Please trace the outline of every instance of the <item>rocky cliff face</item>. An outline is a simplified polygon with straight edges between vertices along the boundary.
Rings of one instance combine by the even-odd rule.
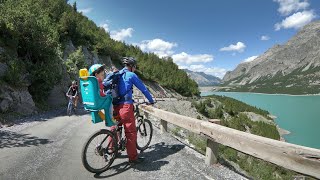
[[[21,86],[19,88],[8,85],[8,84],[1,80],[0,83],[0,114],[4,114],[9,112],[13,112],[21,114],[31,114],[35,112],[36,112],[36,107],[31,95],[29,92],[27,87],[31,84],[28,78],[28,74],[27,73],[23,73],[23,75],[19,77],[19,81]],[[0,79],[1,79],[6,75],[8,70],[8,66],[4,57],[4,56],[6,49],[5,47],[0,47]]]
[[[271,48],[253,61],[239,64],[236,69],[230,72],[227,72],[223,79],[224,83],[230,85],[236,85],[247,88],[247,90],[258,91],[264,89],[268,86],[273,86],[280,91],[287,91],[279,89],[287,89],[290,91],[295,91],[298,93],[307,93],[311,92],[311,89],[320,86],[320,81],[317,79],[320,79],[320,20],[307,25],[302,29],[284,45],[277,45]]]
[[[195,72],[185,69],[183,70],[187,73],[189,77],[195,81],[196,81],[199,86],[210,86],[219,85],[221,83],[221,79],[217,77],[203,73],[204,72]]]

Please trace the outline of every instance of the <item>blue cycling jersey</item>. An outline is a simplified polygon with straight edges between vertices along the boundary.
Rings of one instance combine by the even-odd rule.
[[[125,96],[124,100],[121,101],[116,104],[133,104],[132,93],[133,93],[132,89],[134,84],[140,91],[141,91],[148,100],[150,103],[154,103],[154,101],[150,93],[143,83],[139,78],[134,72],[130,72],[125,66],[121,71],[124,72],[118,83],[119,87],[119,95],[123,96],[124,95]]]

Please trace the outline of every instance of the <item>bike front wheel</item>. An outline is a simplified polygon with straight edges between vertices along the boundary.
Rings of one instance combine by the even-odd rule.
[[[83,147],[82,152],[82,162],[84,166],[89,172],[96,173],[101,173],[107,170],[111,165],[116,157],[117,147],[117,143],[116,138],[112,132],[108,130],[104,129],[101,129],[93,134],[86,142]]]
[[[71,102],[68,103],[67,111],[67,115],[70,116],[71,116],[72,112],[72,110],[73,106]]]
[[[153,133],[152,123],[148,119],[144,119],[141,117],[138,118],[137,133],[137,149],[142,151],[148,148],[148,147],[151,142],[152,137]]]

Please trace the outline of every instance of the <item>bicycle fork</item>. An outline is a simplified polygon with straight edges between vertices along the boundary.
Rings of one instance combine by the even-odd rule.
[[[143,119],[140,121],[140,125],[138,127],[138,131],[140,132],[141,136],[147,136],[146,126]],[[142,124],[143,129],[139,128],[141,127]]]

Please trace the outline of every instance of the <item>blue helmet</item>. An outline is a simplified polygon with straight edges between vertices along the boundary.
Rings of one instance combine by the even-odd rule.
[[[106,68],[105,67],[104,63],[103,65],[101,64],[95,64],[93,65],[89,68],[89,74],[90,76],[94,76],[95,73],[99,71],[98,70]]]

